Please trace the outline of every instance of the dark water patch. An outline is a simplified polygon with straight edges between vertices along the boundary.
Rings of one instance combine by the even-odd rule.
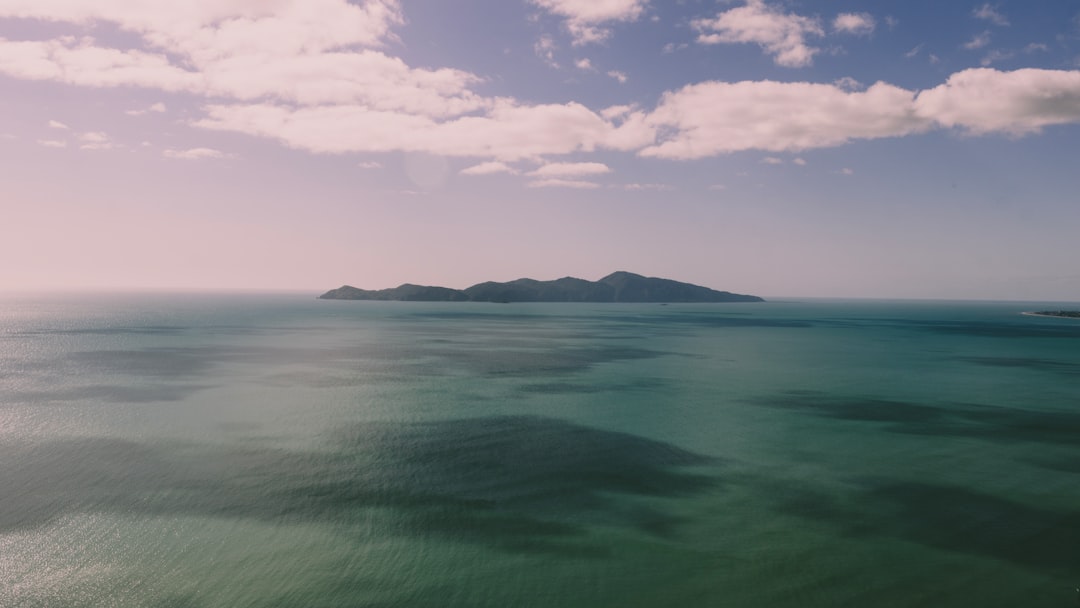
[[[955,404],[942,410],[946,417],[941,423],[913,425],[894,429],[900,432],[937,436],[968,437],[1001,442],[1014,442],[1019,441],[1054,444],[1080,448],[1080,412],[1046,411],[974,404]]]
[[[881,423],[885,430],[897,433],[947,437],[965,437],[997,442],[1028,442],[1080,447],[1080,411],[1050,411],[968,403],[930,404],[868,398],[836,396],[810,391],[793,391],[778,396],[753,400],[754,404],[796,411],[815,416],[856,422]]]
[[[671,386],[670,381],[660,378],[651,378],[645,377],[621,383],[591,383],[557,382],[530,383],[519,386],[517,390],[524,393],[535,394],[567,395],[572,394],[590,394],[608,392],[641,391],[650,391],[662,389]]]
[[[796,411],[818,416],[837,419],[856,421],[902,423],[911,423],[926,422],[941,419],[946,411],[939,407],[929,405],[885,399],[841,397],[813,391],[791,391],[781,395],[753,400],[755,404]]]
[[[942,549],[988,556],[1035,568],[1048,568],[1073,572],[1080,563],[1080,511],[1062,512],[1032,506],[957,486],[906,482],[889,484],[872,489],[867,495],[867,499],[883,504],[887,514],[881,520],[890,535]]]
[[[129,385],[93,385],[53,391],[26,391],[12,392],[9,397],[13,402],[42,403],[101,401],[112,403],[144,403],[181,401],[196,393],[213,387],[209,385],[199,384],[158,384],[141,386]]]
[[[1080,375],[1080,364],[1055,360],[1026,357],[965,357],[960,360],[979,365],[991,367],[1014,368],[1028,369],[1045,372],[1069,375]]]
[[[451,365],[465,368],[472,373],[480,375],[507,376],[555,376],[583,372],[598,364],[622,361],[656,358],[670,353],[641,348],[612,346],[601,347],[536,349],[530,350],[485,348],[481,349],[430,350],[428,354],[440,357]]]
[[[209,348],[191,348],[159,347],[155,348],[124,350],[104,350],[75,352],[66,356],[67,360],[81,367],[85,367],[109,373],[147,377],[184,378],[206,374],[223,356],[223,349]]]
[[[883,479],[862,479],[846,493],[830,493],[797,481],[788,481],[784,489],[775,483],[762,485],[763,494],[770,497],[774,511],[832,527],[840,534],[859,537],[885,537],[916,543],[937,549],[1003,560],[1034,569],[1074,572],[1080,561],[1080,510],[1064,511],[1042,508],[959,486]]]
[[[1039,338],[1075,339],[1080,338],[1080,327],[1075,324],[1071,326],[1062,324],[1029,324],[998,322],[962,322],[948,321],[932,322],[921,321],[908,323],[911,326],[935,333],[1009,339],[1014,338],[1024,339]]]
[[[0,444],[0,486],[5,490],[0,505],[0,531],[39,526],[71,513],[101,512],[237,518],[280,522],[325,522],[368,529],[371,508],[387,513],[387,530],[394,534],[447,536],[504,550],[600,556],[604,550],[589,543],[588,525],[620,526],[646,534],[674,534],[680,523],[656,502],[677,499],[720,488],[718,478],[697,468],[717,462],[666,443],[540,417],[497,417],[412,424],[374,423],[353,425],[334,434],[333,451],[303,452],[258,447],[181,443],[146,444],[112,439],[57,439],[37,444]],[[633,509],[625,506],[629,497],[636,497]]]
[[[75,336],[82,335],[105,336],[135,335],[144,336],[173,336],[182,334],[192,330],[190,326],[152,325],[145,325],[141,326],[85,328],[87,327],[71,328],[35,329],[16,332],[15,335],[70,335]]]

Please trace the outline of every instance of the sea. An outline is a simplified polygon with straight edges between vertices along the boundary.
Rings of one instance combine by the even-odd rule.
[[[6,294],[0,300],[0,606],[144,608],[343,607],[1068,607],[1080,603],[1080,320],[1022,315],[1023,311],[1080,307],[1061,303],[773,299],[765,303],[711,304],[444,303],[327,301],[306,293]]]

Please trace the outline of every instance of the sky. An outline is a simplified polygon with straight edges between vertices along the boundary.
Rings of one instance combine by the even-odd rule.
[[[317,293],[345,284],[376,290],[407,282],[462,288],[481,281],[572,276],[594,280],[619,269],[768,297],[848,297],[1080,301],[1080,5],[1073,0],[979,2],[925,0],[8,0],[0,1],[0,290],[161,289],[299,289]]]

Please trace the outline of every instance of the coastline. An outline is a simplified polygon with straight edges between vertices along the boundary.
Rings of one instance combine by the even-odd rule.
[[[1075,319],[1080,320],[1080,312],[1076,311],[1068,311],[1052,312],[1046,311],[1040,312],[1030,311],[1020,312],[1021,315],[1052,318]]]

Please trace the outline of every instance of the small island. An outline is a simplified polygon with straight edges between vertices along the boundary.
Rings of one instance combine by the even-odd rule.
[[[1080,311],[1076,310],[1060,310],[1058,311],[1046,311],[1028,312],[1023,314],[1034,316],[1041,316],[1052,317],[1071,318],[1080,319]]]
[[[525,302],[641,303],[697,303],[764,302],[763,298],[717,290],[697,285],[662,278],[648,277],[620,270],[594,282],[568,276],[548,282],[525,278],[507,282],[483,282],[461,290],[442,287],[406,284],[393,288],[377,290],[366,290],[346,285],[322,294],[318,299],[352,300],[475,302],[493,302],[500,303]]]

